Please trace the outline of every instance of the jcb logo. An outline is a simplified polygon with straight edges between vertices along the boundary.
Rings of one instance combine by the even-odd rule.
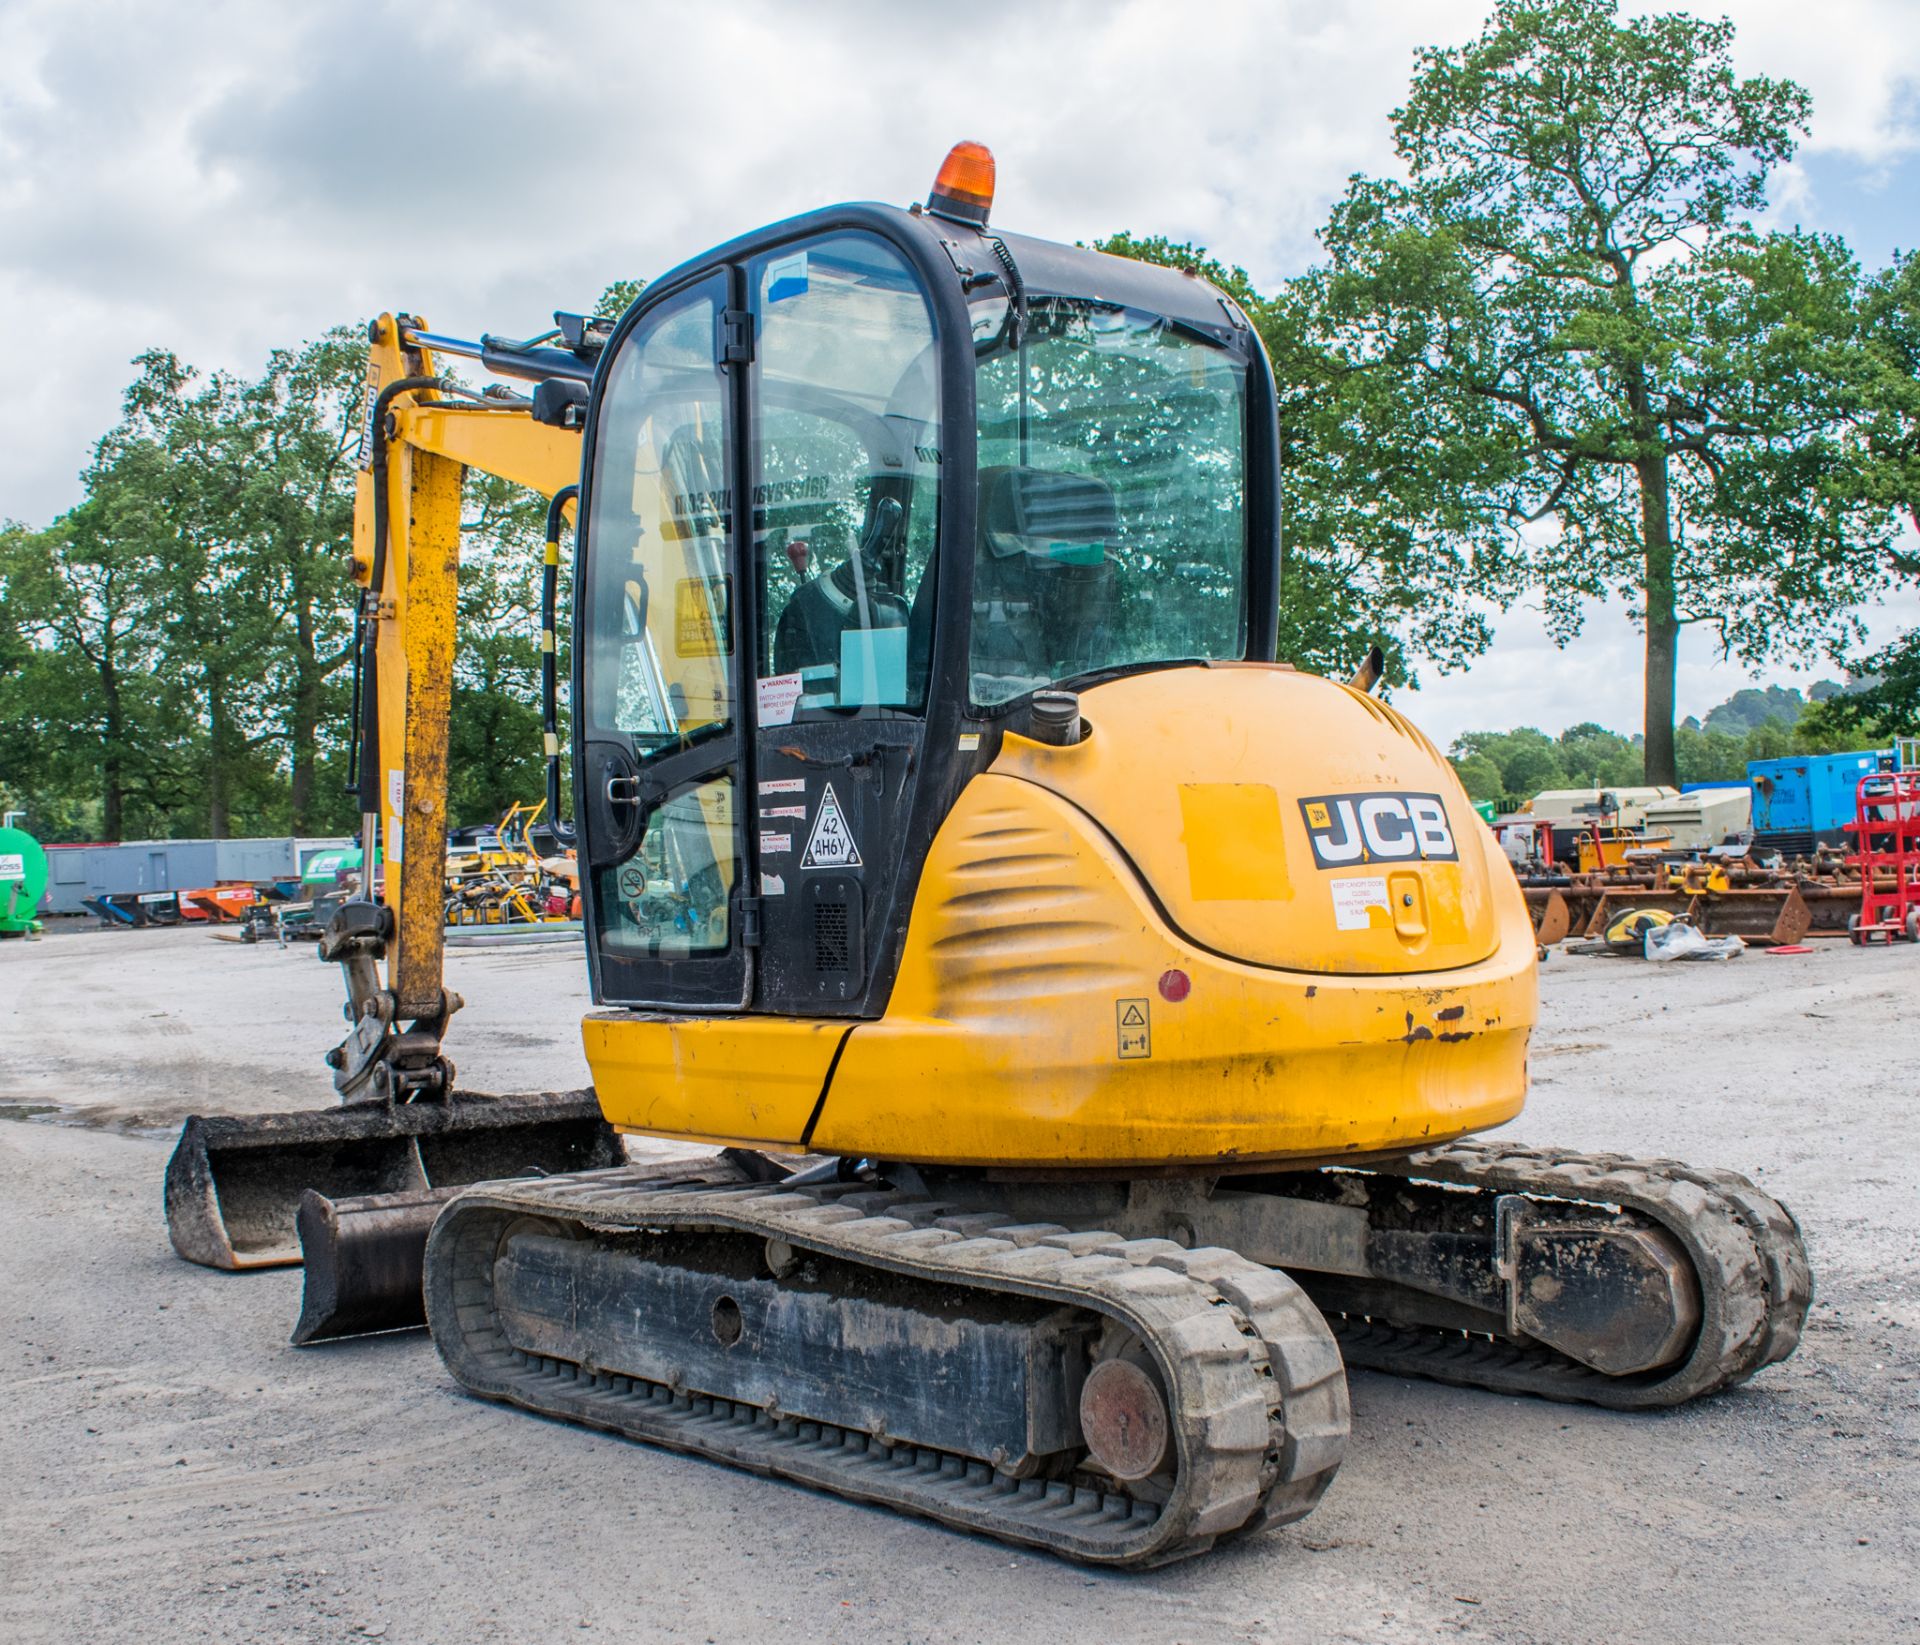
[[[1313,797],[1300,800],[1317,866],[1326,869],[1376,861],[1457,861],[1459,856],[1443,803],[1438,795],[1426,793],[1385,794],[1372,793]]]

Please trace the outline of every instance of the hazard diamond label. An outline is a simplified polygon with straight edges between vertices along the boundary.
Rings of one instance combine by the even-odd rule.
[[[800,866],[804,869],[857,867],[862,865],[862,859],[832,785],[828,783],[825,788]]]

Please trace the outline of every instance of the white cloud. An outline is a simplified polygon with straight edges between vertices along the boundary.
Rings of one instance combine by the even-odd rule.
[[[1425,669],[1421,690],[1397,692],[1393,700],[1443,748],[1464,732],[1530,725],[1553,734],[1587,720],[1631,736],[1643,724],[1643,638],[1620,601],[1590,605],[1582,632],[1564,651],[1555,647],[1535,606],[1520,605],[1499,618],[1493,648],[1464,672],[1443,676]],[[1702,716],[1745,686],[1775,684],[1805,688],[1818,681],[1844,679],[1844,671],[1832,663],[1809,657],[1752,671],[1720,657],[1708,628],[1683,629],[1675,678],[1677,717]],[[1920,589],[1907,589],[1885,603],[1865,608],[1866,648],[1877,648],[1920,624]]]
[[[561,10],[482,0],[287,8],[224,0],[160,7],[127,0],[10,0],[0,11],[0,312],[17,388],[0,406],[0,516],[40,521],[74,502],[89,444],[112,423],[133,354],[163,344],[203,367],[256,368],[268,350],[387,306],[424,314],[449,332],[531,332],[554,307],[587,305],[612,278],[652,273],[752,225],[842,198],[917,199],[955,138],[984,138],[1000,158],[999,222],[1056,239],[1086,238],[1122,227],[1200,240],[1270,282],[1312,259],[1315,231],[1349,173],[1391,165],[1388,124],[1418,45],[1471,38],[1485,0],[1070,0],[1043,6],[988,0],[961,9],[925,0],[849,0],[801,7],[760,0],[704,5],[589,0]],[[1920,11],[1910,0],[1697,0],[1736,19],[1741,69],[1799,77],[1816,95],[1815,151],[1883,163],[1913,143]],[[1499,654],[1472,675],[1476,690],[1531,653],[1512,624]]]

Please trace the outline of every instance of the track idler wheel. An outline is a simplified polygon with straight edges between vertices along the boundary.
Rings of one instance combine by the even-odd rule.
[[[1171,1455],[1171,1420],[1161,1380],[1150,1364],[1134,1358],[1109,1358],[1091,1367],[1079,1398],[1079,1411],[1082,1433],[1092,1461],[1114,1479],[1131,1484],[1150,1478],[1166,1469]]]

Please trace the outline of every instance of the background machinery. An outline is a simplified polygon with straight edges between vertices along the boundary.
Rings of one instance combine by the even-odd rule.
[[[1784,1208],[1732,1172],[1463,1140],[1519,1113],[1536,1004],[1533,937],[1521,890],[1440,753],[1389,705],[1276,660],[1279,470],[1270,368],[1247,317],[1201,278],[989,229],[992,158],[960,144],[924,207],[838,206],[746,235],[658,279],[615,326],[570,320],[537,344],[454,345],[404,316],[374,326],[374,432],[357,555],[368,589],[366,839],[386,841],[384,902],[348,904],[323,944],[346,967],[354,1028],[335,1065],[369,1139],[462,1137],[486,1105],[455,1094],[445,1059],[440,908],[458,463],[478,463],[547,490],[555,542],[576,475],[571,734],[597,1112],[618,1129],[718,1147],[681,1160],[487,1180],[442,1197],[424,1255],[425,1311],[446,1366],[472,1392],[1093,1562],[1155,1564],[1309,1512],[1338,1467],[1348,1428],[1343,1362],[1627,1409],[1671,1405],[1734,1383],[1793,1351],[1811,1291],[1800,1233]],[[455,345],[536,386],[529,398],[454,401],[432,360]],[[198,1208],[231,1216],[216,1163]],[[195,1173],[191,1126],[174,1164]]]
[[[35,837],[13,823],[22,813],[8,812],[0,826],[0,937],[35,936],[40,932],[39,912],[48,880],[48,860],[44,849]]]

